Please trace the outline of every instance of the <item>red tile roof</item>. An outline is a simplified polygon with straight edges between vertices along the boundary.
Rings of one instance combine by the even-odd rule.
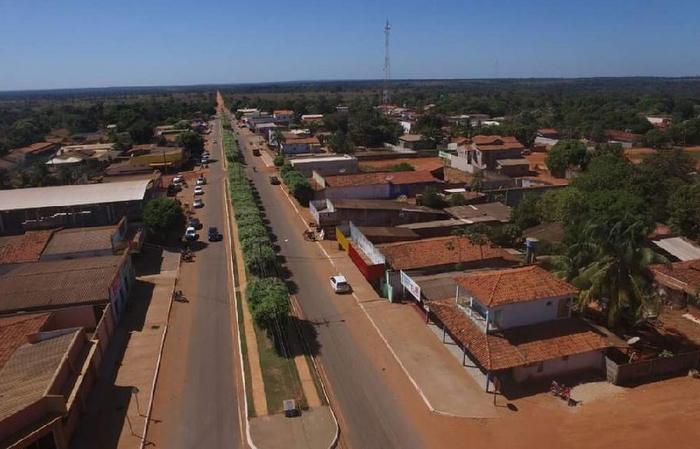
[[[447,329],[450,335],[469,351],[486,370],[496,371],[607,348],[613,346],[612,342],[581,320],[576,318],[559,319],[543,323],[513,328],[487,334],[476,325],[457,305],[453,299],[428,301],[430,311]]]
[[[472,145],[481,151],[490,151],[509,150],[524,149],[524,147],[515,137],[494,135],[477,135],[472,137]]]
[[[33,334],[38,332],[44,327],[50,316],[47,312],[42,314],[18,315],[4,318],[0,318],[0,369],[11,356],[19,347],[27,342],[27,335]]]
[[[649,268],[659,283],[675,289],[684,291],[692,295],[697,295],[700,288],[700,259],[672,263],[670,266],[664,265],[653,265]]]
[[[610,139],[624,142],[628,142],[633,143],[640,142],[642,139],[642,134],[637,134],[631,133],[618,130],[606,130],[606,136]]]
[[[468,274],[456,280],[460,287],[465,289],[482,304],[489,307],[555,297],[572,296],[577,294],[577,289],[572,285],[558,278],[547,271],[535,265],[530,266],[501,270]]]
[[[387,184],[390,183],[396,185],[410,184],[433,183],[440,182],[427,170],[419,171],[395,172],[379,172],[344,175],[328,176],[324,178],[327,186],[332,187],[340,187]]]
[[[37,262],[54,232],[54,230],[42,230],[40,231],[28,231],[22,235],[0,237],[0,265],[6,264],[32,262]]]
[[[467,237],[448,236],[431,238],[408,242],[400,242],[376,245],[384,255],[388,264],[395,270],[406,270],[460,263],[470,264],[477,263],[481,266],[503,266],[504,264],[515,263],[516,259],[502,248],[493,246],[488,243],[480,247],[471,243]]]

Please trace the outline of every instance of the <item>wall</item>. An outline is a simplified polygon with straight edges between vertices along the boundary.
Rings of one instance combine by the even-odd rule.
[[[299,160],[291,160],[290,162],[293,167],[302,174],[307,177],[312,176],[312,172],[315,171],[321,175],[326,176],[344,174],[352,174],[358,172],[358,162],[356,158],[346,158],[348,159],[336,160],[326,160],[305,162],[303,159]]]
[[[542,372],[537,372],[541,364],[537,363],[531,365],[513,368],[512,373],[513,377],[516,382],[523,382],[536,379],[546,378],[550,378],[567,373],[591,370],[602,371],[604,364],[604,355],[602,350],[597,350],[570,356],[567,358],[558,358],[541,362]]]
[[[378,184],[376,185],[359,186],[337,187],[327,187],[320,193],[324,198],[331,199],[390,199],[390,184]]]
[[[498,311],[501,311],[498,323],[494,323],[500,328],[505,329],[520,326],[539,323],[556,319],[560,300],[570,302],[570,298],[551,298],[521,303],[511,304],[504,306],[491,308],[490,315],[493,318]],[[570,310],[567,306],[567,312],[566,317],[570,316]]]
[[[363,259],[355,248],[352,243],[348,247],[348,254],[350,258],[358,268],[363,275],[369,282],[374,284],[382,278],[384,274],[384,264],[369,264]]]
[[[52,311],[50,320],[47,324],[47,328],[52,330],[59,329],[65,329],[79,327],[83,327],[89,330],[96,328],[97,322],[95,314],[95,306],[91,305],[72,307]]]

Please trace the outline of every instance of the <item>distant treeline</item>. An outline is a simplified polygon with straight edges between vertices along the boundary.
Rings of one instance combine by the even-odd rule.
[[[60,128],[70,134],[92,132],[103,128],[109,124],[116,124],[119,132],[127,132],[134,143],[143,143],[150,142],[153,128],[161,123],[173,124],[180,120],[189,119],[198,115],[207,116],[215,112],[215,103],[214,90],[203,92],[168,93],[156,94],[127,94],[93,97],[69,93],[52,97],[33,97],[22,100],[0,102],[0,156],[11,149],[44,140],[47,133]]]

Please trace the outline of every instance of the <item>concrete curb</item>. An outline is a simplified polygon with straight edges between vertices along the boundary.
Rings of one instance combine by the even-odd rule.
[[[232,209],[229,188],[229,181],[228,176],[225,179],[226,218],[228,229],[228,243],[231,256],[229,267],[231,277],[233,285],[234,296],[232,305],[235,313],[237,331],[236,335],[238,346],[242,385],[244,390],[243,395],[246,429],[246,436],[247,442],[251,449],[258,449],[253,440],[250,429],[249,408],[246,391],[245,369],[242,352],[241,330],[239,324],[239,318],[237,304],[235,280],[235,274],[233,262],[235,255],[233,249],[231,231],[232,233],[231,217]],[[228,168],[225,151],[223,147],[223,127],[220,119],[219,124],[221,135],[223,156],[226,172],[228,174]]]
[[[165,342],[169,327],[169,322],[173,304],[173,298],[180,272],[181,264],[181,260],[179,257],[175,279],[170,297],[166,319],[166,323],[161,340],[159,350],[159,355],[156,364],[156,368],[153,379],[151,393],[149,400],[148,408],[145,420],[146,422],[141,440],[140,449],[144,449],[147,442],[146,438],[151,418],[153,407],[156,386],[162,360]]]

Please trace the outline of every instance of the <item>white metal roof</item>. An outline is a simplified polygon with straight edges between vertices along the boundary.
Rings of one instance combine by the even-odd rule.
[[[0,190],[0,211],[10,211],[14,210],[72,206],[142,200],[151,181],[151,179],[135,181],[95,184],[59,186],[4,190]]]
[[[675,237],[673,238],[669,238],[653,241],[653,243],[681,261],[685,261],[697,259],[700,259],[700,248],[684,238],[680,237]]]

